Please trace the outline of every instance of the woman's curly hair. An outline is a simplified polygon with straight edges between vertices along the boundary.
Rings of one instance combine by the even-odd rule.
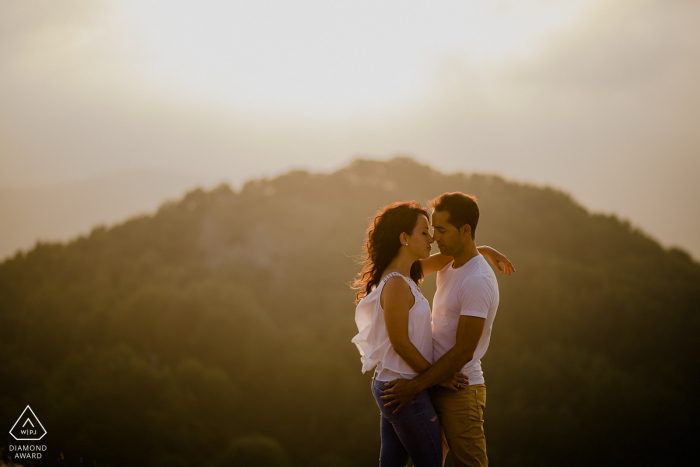
[[[352,285],[352,288],[357,290],[356,301],[360,300],[372,291],[379,283],[383,272],[396,256],[401,246],[400,233],[412,234],[420,215],[424,215],[428,219],[430,214],[416,201],[407,202],[396,202],[385,207],[377,213],[367,229],[367,238],[363,249],[366,254],[359,262],[364,266]],[[423,273],[420,261],[416,261],[411,267],[410,276],[418,285],[423,278]]]

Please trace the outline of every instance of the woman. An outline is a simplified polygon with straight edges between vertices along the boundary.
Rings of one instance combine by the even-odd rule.
[[[368,228],[365,248],[367,255],[360,276],[353,285],[359,290],[357,297],[356,322],[360,332],[352,340],[360,350],[363,372],[376,367],[372,385],[373,394],[381,412],[380,432],[381,438],[380,467],[405,467],[410,457],[416,467],[441,467],[443,462],[442,440],[437,416],[426,391],[421,392],[413,401],[396,415],[380,400],[387,382],[398,378],[411,379],[428,369],[433,362],[430,306],[418,287],[424,275],[435,273],[447,264],[451,258],[443,255],[430,255],[433,240],[430,234],[429,214],[416,201],[393,203],[380,211]],[[500,269],[499,262],[507,262],[504,256],[489,247],[479,247],[479,251]],[[468,384],[465,376],[456,372],[453,377],[440,385],[457,391],[458,386]]]

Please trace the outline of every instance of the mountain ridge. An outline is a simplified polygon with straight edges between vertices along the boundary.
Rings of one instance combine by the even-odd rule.
[[[184,190],[202,184],[201,177],[166,170],[138,170],[46,186],[0,187],[0,216],[3,220],[4,227],[0,236],[0,259],[12,255],[18,250],[26,250],[33,247],[36,241],[68,241],[78,235],[86,233],[101,224],[109,225],[120,223],[129,218],[146,212],[151,213],[165,201],[179,197]]]
[[[483,361],[488,390],[487,435],[492,462],[510,465],[616,465],[625,460],[648,466],[670,458],[682,463],[693,457],[699,408],[695,398],[700,372],[694,357],[700,350],[694,337],[700,330],[700,266],[684,254],[663,247],[631,225],[612,216],[591,214],[561,191],[512,183],[494,176],[443,173],[403,157],[384,162],[360,160],[329,175],[295,171],[273,178],[250,181],[236,191],[225,185],[209,190],[197,189],[147,215],[136,217],[109,228],[99,227],[67,244],[41,244],[0,263],[0,349],[9,364],[0,368],[0,377],[13,383],[0,399],[0,414],[12,414],[27,401],[44,416],[64,454],[95,460],[99,465],[116,465],[130,460],[128,446],[143,454],[144,465],[188,465],[204,451],[215,453],[211,465],[240,465],[246,454],[266,446],[279,454],[272,464],[358,466],[376,461],[379,440],[376,407],[368,390],[370,374],[360,375],[358,353],[349,340],[356,331],[352,318],[354,292],[346,285],[359,270],[352,257],[360,253],[367,222],[381,206],[393,201],[415,199],[422,203],[447,190],[477,194],[482,212],[476,240],[502,250],[519,269],[513,277],[498,276],[501,300],[489,350]],[[430,300],[435,289],[434,275],[420,285]],[[96,413],[101,423],[85,431]]]

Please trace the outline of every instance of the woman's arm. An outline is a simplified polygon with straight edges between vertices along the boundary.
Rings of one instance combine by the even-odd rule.
[[[476,248],[481,255],[485,257],[497,268],[499,272],[509,275],[513,272],[515,272],[515,269],[510,261],[503,254],[489,246],[481,246]],[[424,260],[420,260],[424,277],[437,272],[446,266],[453,258],[444,254],[438,253]]]
[[[409,286],[403,279],[396,277],[388,280],[382,291],[381,302],[384,312],[385,325],[392,346],[398,355],[417,373],[422,373],[428,370],[431,365],[410,341],[408,334],[408,322],[409,310],[413,306],[414,298]],[[458,371],[439,385],[454,391],[466,388],[468,384],[468,378]]]
[[[384,314],[384,319],[389,339],[394,350],[415,372],[421,373],[427,370],[431,365],[411,342],[408,335],[409,311],[414,302],[413,294],[407,282],[399,277],[392,277],[385,283],[380,299]]]
[[[432,255],[426,259],[419,260],[421,264],[423,272],[424,277],[432,274],[437,272],[447,265],[453,258],[449,256],[440,253]]]
[[[488,246],[481,246],[476,248],[481,255],[485,257],[496,267],[499,272],[509,275],[513,272],[515,272],[515,269],[512,263],[502,254],[496,250]]]

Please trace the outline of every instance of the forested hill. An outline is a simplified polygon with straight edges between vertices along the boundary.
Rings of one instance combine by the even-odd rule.
[[[515,263],[517,274],[499,278],[501,301],[484,367],[488,390],[485,426],[490,458],[494,466],[686,465],[697,458],[700,376],[700,266],[681,250],[666,250],[646,235],[614,217],[589,213],[560,191],[512,183],[495,176],[444,174],[403,157],[386,162],[359,160],[331,175],[294,171],[270,180],[252,180],[236,193],[225,185],[208,192],[197,190],[147,216],[134,218],[108,229],[100,227],[68,244],[41,244],[0,264],[0,382],[0,426],[9,429],[28,403],[49,432],[41,442],[49,447],[40,465],[71,465],[124,466],[292,466],[341,467],[377,465],[379,443],[379,413],[370,392],[370,374],[360,374],[359,354],[350,340],[355,333],[353,292],[347,285],[359,269],[352,257],[360,253],[368,218],[385,204],[400,200],[426,201],[448,190],[476,194],[482,211],[476,242],[497,247]],[[422,285],[427,297],[435,291],[433,277]],[[14,441],[7,435],[3,457]]]

